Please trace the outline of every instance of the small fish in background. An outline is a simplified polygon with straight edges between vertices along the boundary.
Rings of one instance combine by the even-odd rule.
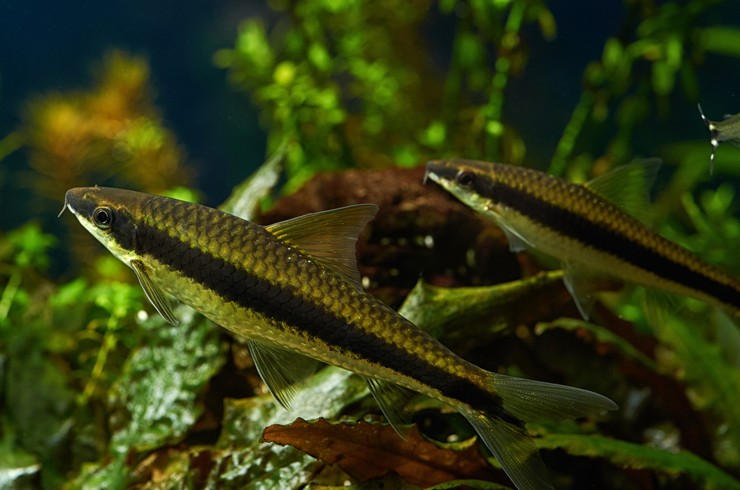
[[[720,142],[728,142],[735,146],[740,146],[740,113],[732,115],[728,115],[721,121],[713,121],[707,118],[703,112],[701,104],[697,105],[702,119],[710,132],[710,141],[712,148],[710,159],[710,175],[713,175],[715,152]]]
[[[363,290],[354,255],[357,236],[378,210],[376,205],[357,205],[302,216],[265,227],[201,205],[125,190],[93,187],[72,189],[66,192],[65,205],[82,225],[118,258],[134,270],[149,300],[170,324],[178,324],[168,294],[185,303],[228,330],[246,339],[256,367],[273,396],[287,409],[294,393],[293,384],[313,373],[319,360],[362,375],[390,424],[401,434],[405,420],[402,404],[408,393],[421,393],[451,405],[466,417],[518,489],[552,489],[547,471],[532,438],[526,433],[525,422],[550,418],[575,418],[617,409],[615,402],[587,390],[492,373],[464,360],[393,310]]]
[[[564,282],[582,316],[588,320],[599,276],[609,277],[670,293],[694,297],[725,309],[735,315],[740,315],[740,281],[704,261],[688,250],[651,231],[638,219],[645,210],[648,189],[657,172],[661,161],[652,159],[619,167],[583,185],[573,184],[539,171],[518,166],[469,160],[442,160],[428,162],[426,177],[437,183],[473,209],[496,222],[507,235],[511,251],[516,252],[531,248],[561,260],[564,273]]]

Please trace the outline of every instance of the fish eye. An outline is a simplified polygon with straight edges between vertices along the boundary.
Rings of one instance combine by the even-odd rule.
[[[98,228],[102,229],[106,229],[110,228],[113,222],[113,211],[108,207],[99,207],[94,210],[92,217],[95,224]]]
[[[456,174],[456,180],[458,184],[464,187],[471,187],[475,180],[475,174],[469,171],[461,170]]]

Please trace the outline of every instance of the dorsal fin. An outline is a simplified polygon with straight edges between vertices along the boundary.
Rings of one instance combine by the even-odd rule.
[[[584,184],[590,190],[619,207],[622,211],[645,223],[649,216],[649,191],[657,175],[658,170],[661,164],[661,160],[657,158],[652,158],[635,162],[617,167],[602,175]]]
[[[359,204],[315,213],[311,213],[267,226],[266,229],[282,241],[310,255],[316,260],[339,274],[358,289],[362,289],[360,276],[357,266],[355,252],[356,242],[359,234],[365,226],[377,213],[378,206],[373,204]]]

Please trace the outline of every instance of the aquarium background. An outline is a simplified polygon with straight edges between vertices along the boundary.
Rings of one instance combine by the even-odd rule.
[[[658,300],[666,328],[654,331],[639,289],[618,287],[603,296],[596,321],[582,323],[561,284],[556,264],[531,254],[509,255],[501,232],[433,186],[422,186],[423,164],[429,159],[454,156],[521,164],[581,182],[638,158],[661,157],[664,163],[652,192],[651,227],[738,277],[740,151],[726,142],[718,147],[713,175],[709,175],[709,133],[698,115],[697,102],[712,120],[740,112],[740,3],[729,0],[550,2],[538,0],[334,0],[73,2],[1,2],[0,16],[0,488],[255,487],[303,488],[306,484],[457,488],[445,482],[464,480],[475,489],[511,484],[479,451],[468,427],[433,401],[420,401],[411,408],[420,431],[403,442],[376,416],[379,412],[358,379],[329,368],[310,380],[294,412],[283,413],[264,392],[244,345],[184,308],[180,330],[171,329],[152,313],[129,270],[114,260],[67,213],[57,219],[67,187],[111,185],[194,200],[267,223],[318,210],[359,202],[380,203],[382,212],[359,243],[358,258],[369,289],[465,357],[491,370],[589,388],[614,398],[623,409],[598,420],[532,425],[557,488],[740,488],[739,376],[740,342],[735,321],[701,303],[680,298]],[[333,464],[345,455],[367,452],[367,440],[397,456],[375,459],[375,472],[363,473],[368,461]],[[327,439],[348,441],[331,454],[318,451]],[[429,455],[426,464],[407,465],[418,454]],[[431,480],[429,467],[446,470]]]

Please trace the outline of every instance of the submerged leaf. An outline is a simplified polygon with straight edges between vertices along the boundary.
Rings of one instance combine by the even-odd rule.
[[[689,452],[685,451],[674,453],[640,444],[627,442],[596,435],[548,434],[537,440],[538,447],[552,449],[562,449],[573,455],[605,458],[618,465],[626,468],[655,470],[673,476],[685,474],[709,488],[726,489],[740,489],[740,482],[717,467]]]
[[[338,416],[348,406],[358,401],[369,393],[367,386],[362,378],[342,369],[331,367],[326,367],[315,374],[297,388],[291,403],[292,411],[284,410],[268,392],[261,396],[238,400],[225,399],[223,429],[218,445],[247,445],[259,440],[264,427],[275,424],[286,424],[295,420],[297,414],[307,418],[330,417]]]
[[[182,321],[178,327],[167,326],[159,316],[153,316],[143,322],[142,327],[149,329],[153,336],[146,344],[132,353],[112,390],[112,403],[117,409],[125,408],[127,424],[113,434],[112,443],[115,453],[122,454],[131,448],[146,450],[179,440],[194,423],[200,411],[196,398],[201,388],[213,375],[224,361],[218,338],[218,331],[213,324],[183,307],[178,316]]]
[[[287,426],[274,425],[266,428],[263,434],[263,441],[293,446],[317,458],[327,464],[336,464],[353,477],[363,480],[379,477],[393,471],[406,480],[419,485],[428,486],[458,478],[482,478],[491,474],[491,469],[487,461],[483,458],[475,445],[471,445],[460,451],[442,448],[422,437],[416,428],[412,429],[406,434],[406,439],[400,439],[391,426],[364,422],[349,423],[330,423],[323,419],[313,422],[300,419]]]
[[[220,206],[221,210],[247,220],[252,219],[259,203],[268,195],[277,184],[282,171],[283,163],[288,145],[282,145],[268,160],[245,180],[234,188],[228,199]]]
[[[449,288],[435,287],[420,281],[407,297],[399,312],[403,316],[435,337],[458,338],[467,338],[479,344],[497,334],[508,330],[526,315],[531,315],[534,319],[538,319],[538,305],[544,305],[543,310],[552,311],[555,291],[562,290],[562,271],[549,271],[528,278],[512,282],[481,287]],[[566,303],[571,304],[570,298],[562,295]]]
[[[539,334],[551,329],[560,328],[571,331],[579,329],[584,329],[594,336],[599,343],[608,344],[615,347],[626,357],[639,362],[652,371],[657,371],[657,367],[654,361],[648,356],[641,352],[625,339],[616,335],[607,328],[575,318],[562,318],[549,323],[541,323],[537,325],[537,333]]]

